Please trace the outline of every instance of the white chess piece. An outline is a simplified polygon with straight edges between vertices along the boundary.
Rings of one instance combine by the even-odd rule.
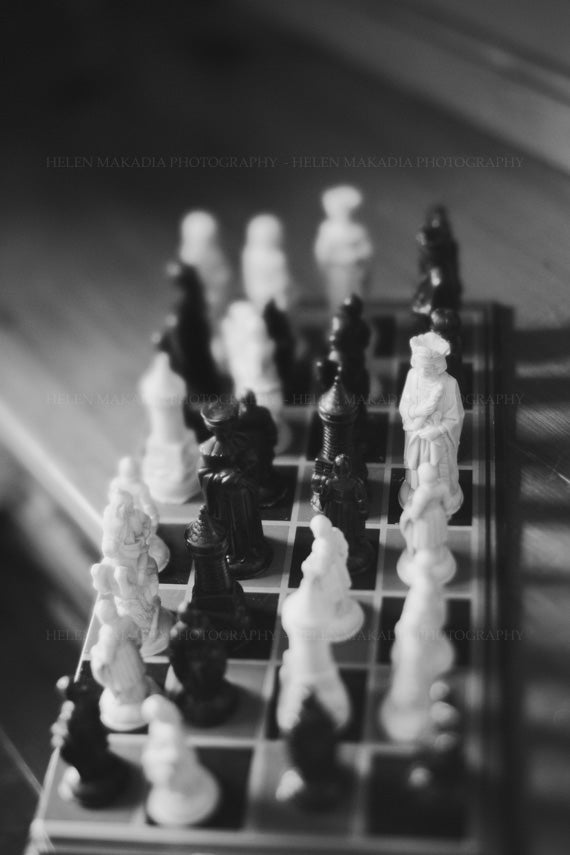
[[[452,499],[449,509],[450,516],[461,507],[463,496],[459,481],[457,457],[464,416],[464,411],[457,381],[446,372],[446,357],[449,353],[449,343],[436,333],[429,332],[412,338],[410,344],[412,352],[411,367],[407,375],[399,408],[406,437],[404,455],[406,476],[399,493],[400,504],[403,508],[417,486],[417,470],[420,463],[427,462],[437,467],[438,478],[448,484]]]
[[[199,761],[194,749],[187,740],[180,712],[174,704],[160,695],[153,695],[143,703],[143,715],[149,726],[148,736],[142,755],[142,765],[145,776],[151,786],[146,805],[146,812],[151,820],[161,826],[180,827],[195,825],[207,819],[217,808],[220,798],[220,788],[215,778]]]
[[[431,727],[433,698],[431,692],[434,683],[453,666],[454,650],[443,630],[446,612],[445,600],[441,586],[431,578],[426,557],[418,554],[415,559],[419,566],[414,573],[414,582],[407,595],[401,617],[395,628],[395,639],[392,651],[392,672],[389,690],[379,710],[379,723],[394,741],[413,741],[425,737]]]
[[[283,226],[278,218],[269,214],[262,214],[255,217],[249,222],[246,234],[246,242],[242,252],[242,276],[245,294],[260,314],[272,299],[279,310],[286,311],[290,308],[292,284],[287,258],[284,251],[284,241]]]
[[[186,392],[184,381],[171,370],[167,353],[156,353],[150,369],[141,380],[140,393],[149,416],[151,429],[146,443],[142,466],[143,479],[148,484],[151,495],[156,501],[164,503],[181,504],[199,493],[198,471],[200,452],[194,431],[187,428],[184,422],[182,407]]]
[[[454,504],[447,482],[438,481],[438,472],[435,466],[424,461],[417,469],[418,485],[400,516],[400,529],[406,541],[406,548],[402,553],[397,564],[397,571],[400,578],[409,585],[412,581],[410,574],[415,566],[420,566],[414,560],[416,555],[421,553],[429,564],[430,572],[433,579],[441,584],[448,582],[455,575],[457,567],[455,559],[447,545],[448,533],[447,519]]]
[[[303,578],[299,589],[287,598],[287,619],[291,627],[300,616],[303,625],[304,619],[294,607],[297,602],[303,602],[303,596],[299,594],[304,584],[311,584],[310,575],[318,575],[322,582],[325,596],[329,597],[332,607],[332,616],[326,631],[326,638],[332,643],[343,642],[354,636],[361,628],[364,620],[364,613],[359,603],[349,595],[352,582],[347,566],[348,546],[343,534],[339,529],[334,527],[326,516],[320,514],[313,517],[310,526],[315,539],[310,554],[302,564]],[[305,576],[310,578],[305,583]]]
[[[148,695],[159,691],[158,686],[145,673],[145,667],[136,642],[136,629],[129,617],[119,615],[112,598],[103,597],[96,603],[95,614],[101,623],[97,642],[90,650],[91,668],[94,679],[105,688],[100,699],[101,722],[111,729],[121,731],[130,731],[144,727],[145,721],[142,715],[142,703]]]
[[[120,459],[118,466],[118,476],[111,481],[109,492],[109,499],[116,490],[124,490],[130,494],[136,508],[143,511],[150,519],[149,553],[157,564],[159,573],[168,565],[170,552],[166,544],[157,534],[159,519],[158,510],[152,498],[148,487],[143,480],[138,462],[131,456]]]
[[[280,454],[291,442],[291,430],[283,417],[284,400],[282,387],[274,360],[275,344],[269,336],[263,319],[253,305],[247,301],[236,301],[230,307],[221,327],[229,368],[234,384],[234,393],[237,398],[243,397],[248,390],[254,392],[258,404],[268,408],[276,424],[278,436],[275,452]]]
[[[155,560],[149,556],[148,543],[150,532],[150,519],[145,513],[135,508],[131,494],[117,489],[103,515],[103,536],[102,543],[103,561],[94,565],[91,571],[94,586],[101,595],[113,595],[119,614],[128,614],[139,628],[142,635],[142,656],[156,655],[167,647],[173,619],[172,614],[162,607],[159,593],[158,569]]]
[[[353,217],[362,204],[362,196],[359,190],[351,186],[338,186],[327,190],[322,197],[322,202],[326,215],[318,230],[314,248],[316,261],[324,280],[331,311],[333,314],[346,298],[354,294],[364,299],[374,252],[368,231],[365,226]]]
[[[324,574],[319,572],[314,563],[306,568],[303,584],[294,597],[285,600],[281,617],[282,625],[289,639],[289,648],[283,653],[283,663],[279,672],[280,688],[276,715],[279,728],[286,733],[296,724],[305,697],[313,692],[329,715],[338,729],[343,728],[350,720],[351,710],[349,697],[334,660],[328,635],[334,614],[332,602],[327,593]]]

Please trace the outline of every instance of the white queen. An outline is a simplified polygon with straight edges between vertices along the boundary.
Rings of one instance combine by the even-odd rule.
[[[399,408],[405,433],[404,461],[406,469],[406,476],[399,493],[400,504],[403,508],[418,484],[417,469],[424,461],[436,467],[439,480],[448,483],[451,496],[451,501],[448,511],[451,516],[461,507],[463,496],[459,483],[457,460],[458,449],[464,416],[464,411],[457,381],[446,373],[446,357],[450,350],[448,342],[433,331],[413,337],[410,341],[412,353],[411,366],[406,379]]]

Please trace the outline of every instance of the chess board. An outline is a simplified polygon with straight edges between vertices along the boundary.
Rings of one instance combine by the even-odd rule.
[[[361,603],[367,619],[358,636],[333,648],[352,702],[353,718],[342,735],[339,754],[346,771],[346,793],[341,803],[332,811],[308,812],[274,798],[278,782],[289,762],[275,720],[279,665],[288,641],[278,619],[285,597],[300,584],[302,562],[311,548],[310,476],[321,438],[315,396],[305,395],[289,401],[285,414],[294,434],[290,448],[275,461],[290,487],[281,504],[263,512],[263,528],[275,551],[271,566],[262,576],[243,583],[254,629],[234,650],[227,676],[242,689],[240,707],[226,724],[208,729],[187,728],[202,761],[218,777],[224,796],[217,813],[203,826],[177,830],[155,827],[144,818],[145,784],[139,764],[145,733],[109,735],[113,750],[132,764],[130,786],[113,806],[93,811],[63,800],[57,791],[65,766],[56,754],[52,757],[32,834],[37,851],[63,853],[280,853],[470,853],[495,851],[502,738],[496,721],[501,704],[498,652],[499,577],[496,562],[495,465],[496,449],[492,307],[473,305],[463,308],[465,381],[464,392],[465,420],[459,455],[460,481],[466,501],[451,521],[449,545],[458,560],[458,573],[445,589],[448,614],[446,629],[456,649],[456,664],[449,680],[463,719],[465,768],[444,794],[433,796],[410,788],[407,777],[415,745],[393,745],[378,725],[378,709],[389,682],[391,645],[407,589],[396,574],[396,562],[404,544],[397,524],[401,511],[396,497],[403,475],[403,433],[397,405],[408,367],[412,321],[407,306],[369,305],[367,315],[375,334],[371,365],[372,387],[367,452],[371,507],[366,530],[376,556],[374,568],[354,578],[351,595]],[[182,534],[202,503],[198,499],[181,506],[162,506],[159,533],[171,548],[171,564],[160,574],[163,605],[173,610],[191,591],[193,572]],[[317,309],[303,312],[302,335],[317,352],[328,322]],[[165,654],[147,659],[149,674],[164,685],[168,664]],[[99,629],[92,621],[78,670],[89,672],[89,652]]]

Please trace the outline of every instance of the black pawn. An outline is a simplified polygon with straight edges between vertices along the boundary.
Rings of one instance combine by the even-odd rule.
[[[189,394],[210,395],[220,394],[223,388],[222,381],[215,364],[211,351],[211,332],[206,303],[201,280],[194,267],[177,261],[168,267],[169,277],[181,295],[173,313],[173,321],[164,342],[164,348],[169,350],[172,368],[184,378]]]
[[[165,689],[169,697],[175,701],[189,722],[202,727],[216,726],[227,720],[236,708],[239,698],[238,688],[226,680],[227,656],[226,649],[211,621],[192,604],[184,603],[179,610],[179,619],[170,632],[169,654],[171,667],[166,678]]]
[[[419,258],[418,262],[420,278],[411,309],[419,318],[423,332],[428,329],[430,315],[433,310],[441,308],[449,308],[458,310],[461,301],[462,285],[459,272],[458,253],[458,246],[453,234],[446,210],[442,205],[435,205],[428,211],[425,223],[417,236],[419,248]]]
[[[246,437],[238,431],[237,418],[238,410],[236,402],[229,404],[219,403],[204,408],[202,415],[207,426],[215,435],[200,447],[203,461],[199,476],[209,513],[224,527],[228,537],[228,563],[231,574],[236,578],[242,579],[257,576],[269,566],[272,558],[272,548],[264,536],[260,512],[259,486],[256,479],[257,456],[251,451]]]
[[[348,394],[342,379],[342,373],[339,369],[329,390],[320,397],[318,405],[318,413],[322,426],[323,437],[321,450],[316,458],[311,483],[313,495],[311,503],[316,510],[319,506],[319,497],[323,480],[331,472],[335,458],[342,453],[354,457],[354,425],[356,420],[358,408],[354,397]]]
[[[462,354],[461,320],[457,312],[452,309],[435,309],[430,316],[430,329],[446,340],[450,346],[450,354],[446,357],[447,369],[447,373],[456,379],[462,393],[465,393]]]
[[[87,679],[74,682],[72,677],[65,676],[58,681],[57,688],[64,700],[58,720],[52,727],[52,747],[60,750],[61,757],[69,766],[62,780],[59,793],[65,798],[76,800],[86,807],[95,808],[106,806],[115,800],[127,784],[128,766],[123,760],[109,750],[107,732],[100,719],[99,708],[100,689]]]
[[[268,408],[258,404],[254,393],[249,390],[239,403],[239,415],[238,426],[239,432],[246,436],[250,447],[256,450],[257,462],[257,481],[259,485],[259,501],[262,508],[274,507],[283,498],[287,490],[283,480],[275,469],[273,464],[278,433],[274,420]]]
[[[275,300],[270,300],[262,311],[268,335],[275,342],[274,360],[276,368],[282,387],[285,400],[298,391],[296,387],[296,370],[295,341],[288,315],[276,305]]]
[[[338,455],[329,474],[325,476],[321,483],[315,510],[322,512],[329,518],[333,525],[341,530],[347,540],[349,551],[347,566],[352,575],[366,571],[371,565],[374,559],[374,550],[366,535],[365,524],[368,514],[368,499],[365,485],[361,478],[353,473],[350,458],[345,454]]]
[[[248,630],[249,618],[243,590],[240,584],[230,576],[226,555],[228,547],[226,531],[209,513],[207,507],[203,505],[196,520],[189,524],[185,532],[185,542],[193,560],[195,574],[191,602],[192,606],[207,616],[216,630],[222,632]]]
[[[312,692],[304,700],[297,722],[287,735],[287,747],[293,768],[286,771],[281,780],[277,794],[279,800],[292,801],[307,810],[323,810],[331,807],[340,800],[343,788],[343,773],[337,761],[337,750],[338,738],[333,721]]]

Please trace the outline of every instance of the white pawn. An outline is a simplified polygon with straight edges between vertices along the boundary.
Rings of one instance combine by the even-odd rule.
[[[392,651],[392,671],[390,687],[386,697],[379,710],[379,720],[381,725],[394,741],[412,741],[424,738],[429,732],[432,722],[432,709],[433,701],[431,692],[434,682],[452,667],[454,660],[454,651],[450,641],[442,631],[445,622],[446,606],[441,586],[431,580],[429,566],[422,555],[416,557],[419,566],[414,571],[414,583],[407,595],[401,617],[395,628],[395,639]]]
[[[425,563],[429,564],[431,578],[442,584],[452,579],[456,572],[457,567],[455,559],[447,545],[448,535],[448,526],[447,521],[454,504],[448,484],[444,481],[438,481],[438,468],[426,462],[419,465],[417,470],[418,486],[411,496],[400,517],[400,529],[406,542],[406,548],[402,553],[397,563],[397,571],[400,578],[407,584],[411,584],[413,580],[411,574],[413,568],[419,566],[414,558],[420,554],[425,557]]]
[[[291,300],[292,281],[284,248],[284,236],[282,222],[276,217],[269,214],[262,214],[255,217],[249,222],[246,233],[246,242],[242,252],[242,276],[245,294],[260,314],[272,299],[279,310],[289,311]]]
[[[303,574],[313,572],[322,576],[326,594],[330,598],[332,605],[332,618],[327,631],[327,639],[333,643],[343,642],[354,636],[361,628],[364,621],[364,613],[359,603],[348,595],[353,582],[347,567],[348,545],[344,536],[338,528],[332,526],[331,521],[325,516],[320,514],[313,517],[309,525],[315,537],[311,553],[302,565]],[[294,601],[298,594],[298,590],[287,599]],[[288,607],[293,610],[293,603]],[[302,578],[301,587],[305,584]]]
[[[359,190],[351,186],[338,186],[329,189],[322,195],[322,203],[327,217],[319,226],[314,247],[316,261],[324,281],[331,312],[335,312],[345,299],[354,294],[364,299],[369,278],[374,251],[368,229],[353,217],[362,204],[362,195]]]
[[[323,707],[329,714],[337,729],[342,729],[349,721],[351,714],[350,699],[331,652],[331,645],[328,635],[334,614],[331,600],[328,596],[323,573],[318,573],[313,565],[306,570],[303,584],[296,593],[295,599],[289,598],[284,602],[281,622],[289,640],[289,647],[284,653],[279,675],[280,687],[276,716],[280,730],[286,732],[292,729],[299,717],[304,699],[313,692]]]
[[[182,504],[200,492],[198,473],[200,452],[194,431],[187,428],[184,422],[182,406],[186,393],[184,381],[170,369],[168,354],[160,352],[155,355],[152,365],[140,382],[140,394],[148,413],[151,427],[142,462],[142,476],[156,502]]]
[[[118,490],[123,490],[129,493],[133,499],[135,508],[143,511],[150,519],[149,555],[156,561],[159,573],[169,564],[170,552],[166,544],[157,534],[159,519],[158,510],[152,498],[148,487],[143,480],[138,462],[132,457],[123,457],[118,463],[118,476],[111,481],[109,492],[109,499]]]
[[[274,360],[275,344],[268,334],[264,320],[252,304],[247,301],[236,301],[230,307],[222,325],[222,334],[229,368],[234,384],[234,393],[237,398],[243,397],[248,390],[254,392],[258,404],[268,408],[276,424],[278,435],[275,451],[280,454],[291,442],[291,430],[283,418],[284,399],[282,387]]]
[[[137,635],[136,628],[129,617],[120,616],[111,598],[105,597],[98,600],[95,607],[95,614],[101,623],[97,642],[90,651],[91,669],[94,679],[105,688],[100,699],[101,720],[105,726],[113,730],[124,731],[136,730],[144,726],[145,722],[142,713],[142,703],[149,694],[159,691],[158,687],[151,678],[146,675],[145,667],[136,642]]]
[[[207,819],[217,808],[220,798],[220,788],[212,774],[201,765],[194,749],[187,741],[181,714],[175,705],[160,695],[153,695],[143,703],[143,716],[148,725],[148,736],[142,755],[142,765],[145,776],[151,786],[146,805],[146,811],[150,819],[158,825],[170,827],[181,827],[195,825]]]

